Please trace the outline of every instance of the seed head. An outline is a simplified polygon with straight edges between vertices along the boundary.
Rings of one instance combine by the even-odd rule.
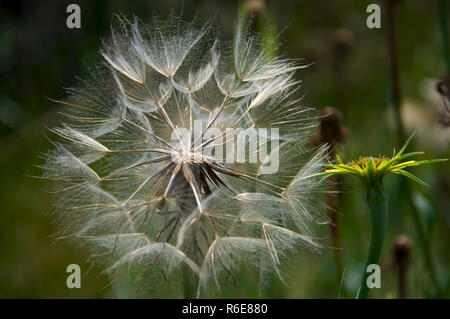
[[[287,251],[301,246],[316,249],[320,246],[311,236],[310,225],[320,220],[321,205],[314,195],[320,191],[320,172],[326,148],[312,149],[308,147],[309,138],[316,125],[314,109],[302,107],[295,95],[300,83],[293,79],[293,72],[303,67],[298,61],[274,58],[242,24],[237,24],[232,44],[221,43],[212,36],[210,25],[198,27],[195,22],[185,23],[174,17],[147,25],[116,16],[112,29],[111,40],[103,45],[101,52],[105,62],[92,72],[92,78],[81,82],[80,87],[68,89],[69,98],[61,103],[66,105],[62,127],[52,130],[59,138],[43,166],[45,177],[53,180],[58,197],[54,214],[62,224],[61,235],[69,235],[77,241],[91,244],[95,256],[106,264],[114,279],[124,274],[141,285],[155,287],[161,282],[179,285],[182,272],[187,272],[198,282],[198,295],[211,286],[220,286],[228,279],[233,278],[239,264],[259,267],[263,271],[278,271],[278,266]],[[229,135],[236,130],[245,132],[244,138]],[[269,164],[276,168],[269,173],[265,169]],[[239,160],[239,147],[245,150]]]

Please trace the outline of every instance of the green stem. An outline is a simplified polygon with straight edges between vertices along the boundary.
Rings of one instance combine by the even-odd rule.
[[[367,298],[369,290],[367,283],[367,279],[370,274],[366,271],[369,264],[378,264],[382,249],[387,227],[388,201],[388,197],[383,190],[381,182],[374,182],[366,185],[366,192],[365,199],[368,207],[370,220],[370,239],[369,250],[364,268],[360,285],[356,299],[363,299]]]
[[[440,298],[442,293],[442,289],[439,282],[434,259],[432,255],[432,251],[430,245],[430,241],[426,233],[423,225],[423,221],[421,220],[420,213],[417,208],[413,202],[412,197],[412,192],[410,186],[406,185],[409,194],[411,194],[408,198],[408,202],[413,220],[416,227],[416,231],[418,236],[420,245],[425,259],[425,266],[427,267],[431,282],[436,290],[436,297]]]

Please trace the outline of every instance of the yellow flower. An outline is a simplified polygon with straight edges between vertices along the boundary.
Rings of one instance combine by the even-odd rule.
[[[424,154],[424,152],[414,152],[403,154],[414,135],[413,133],[403,146],[398,153],[393,154],[392,158],[380,157],[361,157],[357,160],[351,161],[345,164],[341,160],[337,155],[338,164],[332,164],[324,165],[330,168],[326,169],[324,173],[327,177],[333,175],[338,174],[357,175],[363,182],[376,183],[381,183],[384,176],[390,173],[402,175],[425,186],[428,185],[416,176],[404,170],[406,168],[412,166],[416,166],[438,162],[446,161],[446,159],[420,160],[422,161],[411,160],[410,158],[414,156]]]
[[[422,180],[405,170],[407,167],[444,161],[448,159],[440,159],[416,161],[410,158],[414,156],[423,154],[423,152],[418,152],[404,153],[414,134],[405,143],[398,153],[394,152],[392,158],[380,157],[361,157],[357,160],[344,164],[337,155],[338,164],[330,164],[324,165],[329,168],[322,173],[325,178],[337,174],[357,175],[362,182],[364,190],[364,197],[368,206],[371,228],[369,249],[359,289],[357,295],[357,299],[362,299],[367,298],[369,290],[366,282],[368,275],[366,271],[368,265],[378,263],[382,249],[387,227],[388,205],[388,197],[383,188],[383,177],[389,173],[399,174],[404,176],[423,185],[427,185]]]

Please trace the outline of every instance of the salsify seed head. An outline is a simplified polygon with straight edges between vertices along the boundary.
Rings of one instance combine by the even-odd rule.
[[[234,273],[240,265],[259,267],[260,272],[273,271],[279,274],[278,266],[288,251],[299,248],[318,249],[319,245],[311,235],[311,225],[323,221],[319,198],[321,178],[319,173],[325,157],[325,147],[313,149],[307,144],[316,124],[315,110],[301,106],[296,94],[299,86],[292,73],[303,66],[296,60],[273,58],[272,52],[265,51],[257,37],[248,32],[242,22],[236,25],[233,43],[222,43],[214,37],[211,26],[184,22],[172,16],[165,21],[155,20],[149,25],[115,16],[110,40],[105,42],[101,51],[104,63],[92,71],[92,78],[81,81],[79,87],[68,89],[69,97],[64,101],[63,124],[52,130],[56,137],[53,150],[47,154],[43,177],[53,180],[58,199],[55,203],[55,216],[61,224],[61,235],[90,245],[96,259],[104,262],[113,279],[126,277],[136,282],[138,286],[155,287],[160,283],[181,285],[181,273],[188,274],[197,283],[199,296],[211,288],[236,279]],[[229,133],[237,130],[246,134],[230,137]]]

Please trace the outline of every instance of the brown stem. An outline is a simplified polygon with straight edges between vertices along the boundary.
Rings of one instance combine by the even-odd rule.
[[[404,129],[401,117],[401,111],[402,95],[399,77],[399,70],[397,57],[396,24],[396,8],[397,0],[386,0],[387,20],[387,41],[389,60],[390,70],[392,85],[392,105],[394,110],[394,114],[396,123],[397,136],[401,144],[404,139]]]
[[[348,91],[347,74],[348,64],[351,51],[353,44],[353,34],[351,30],[344,28],[340,28],[333,31],[332,35],[333,41],[333,56],[332,54],[333,62],[333,73],[336,85],[337,90],[336,95],[337,105],[343,108],[347,108],[347,95]]]
[[[399,235],[395,238],[394,245],[394,251],[395,263],[397,268],[397,272],[398,278],[397,276],[398,290],[398,298],[403,299],[407,299],[407,272],[409,264],[409,256],[411,248],[411,242],[410,238],[406,235]]]
[[[323,144],[329,144],[328,153],[330,161],[336,161],[336,152],[335,152],[337,145],[344,142],[348,134],[348,130],[342,126],[342,114],[338,109],[331,107],[325,107],[320,113],[320,130],[312,139],[312,144],[316,146]],[[331,221],[330,226],[332,245],[334,248],[334,257],[337,276],[339,282],[342,275],[342,256],[340,239],[338,214],[339,208],[339,187],[340,183],[339,176],[336,175],[330,180],[331,182],[328,187],[327,194],[328,213]]]

